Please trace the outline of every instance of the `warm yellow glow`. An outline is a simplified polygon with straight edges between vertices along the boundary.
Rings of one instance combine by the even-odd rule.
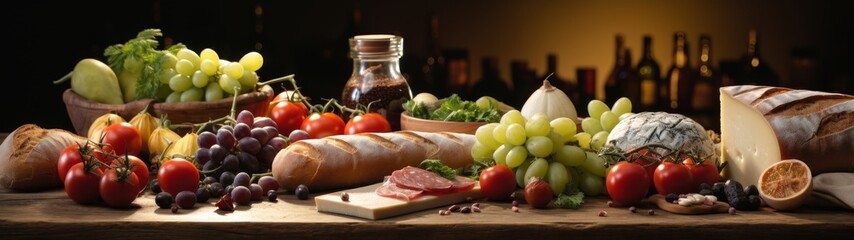
[[[751,65],[754,67],[758,67],[759,63],[759,59],[757,58],[753,58],[751,61]]]

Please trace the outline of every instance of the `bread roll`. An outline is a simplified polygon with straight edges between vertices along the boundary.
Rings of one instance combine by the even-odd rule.
[[[438,159],[451,168],[460,168],[471,164],[473,160],[470,151],[475,142],[474,135],[451,133],[435,133],[404,131],[386,133],[369,133],[333,136],[320,139],[303,140],[292,144],[278,153],[272,164],[272,174],[284,189],[291,190],[304,183],[311,191],[354,187],[381,182],[385,176],[406,166],[416,166],[425,159]]]
[[[801,159],[809,166],[813,174],[828,172],[844,171],[849,172],[854,171],[854,96],[816,91],[787,89],[789,88],[746,85],[721,88],[721,93],[751,107],[756,111],[764,116],[776,136],[779,146],[781,159]]]

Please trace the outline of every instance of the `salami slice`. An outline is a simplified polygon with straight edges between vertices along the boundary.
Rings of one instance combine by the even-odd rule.
[[[394,171],[389,179],[400,187],[416,190],[422,190],[426,192],[448,192],[453,189],[454,183],[451,181],[432,172],[415,167],[408,166],[402,169]]]
[[[404,188],[399,187],[395,184],[390,181],[391,180],[386,180],[383,185],[374,191],[379,195],[385,197],[394,198],[406,201],[409,201],[418,197],[423,193],[423,191]]]
[[[455,180],[453,182],[453,191],[456,192],[462,192],[470,190],[474,188],[475,182],[475,181],[470,178],[461,176],[456,176]]]

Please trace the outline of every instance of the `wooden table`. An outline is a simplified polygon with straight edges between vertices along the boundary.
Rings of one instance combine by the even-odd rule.
[[[0,238],[77,238],[95,235],[98,239],[109,238],[161,239],[209,238],[226,239],[271,236],[279,238],[364,239],[454,239],[460,238],[481,239],[590,239],[627,237],[631,239],[667,236],[663,239],[678,236],[693,239],[733,239],[737,238],[766,239],[803,239],[819,236],[825,239],[845,239],[854,234],[854,212],[803,208],[796,212],[782,213],[764,207],[761,211],[741,212],[735,215],[723,214],[699,215],[675,215],[656,208],[654,216],[647,215],[646,205],[634,214],[624,208],[610,208],[606,206],[607,197],[587,198],[583,207],[577,210],[554,209],[536,210],[522,204],[520,213],[513,212],[509,203],[481,202],[482,212],[469,214],[455,213],[441,217],[436,208],[384,220],[374,221],[317,212],[312,200],[298,200],[292,194],[281,194],[277,202],[255,202],[250,206],[238,206],[234,212],[217,211],[213,201],[196,205],[196,209],[182,209],[175,215],[168,209],[158,209],[151,193],[138,198],[131,209],[113,209],[103,206],[84,206],[73,203],[61,189],[39,193],[0,193]],[[600,210],[607,211],[608,217],[598,217]]]

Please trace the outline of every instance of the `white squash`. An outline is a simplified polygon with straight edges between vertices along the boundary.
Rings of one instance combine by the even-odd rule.
[[[544,80],[542,86],[533,93],[532,93],[523,106],[521,110],[522,115],[527,119],[532,118],[535,114],[542,113],[546,115],[550,121],[561,117],[565,117],[577,122],[577,112],[572,102],[566,94],[561,90],[552,86],[548,80]]]

